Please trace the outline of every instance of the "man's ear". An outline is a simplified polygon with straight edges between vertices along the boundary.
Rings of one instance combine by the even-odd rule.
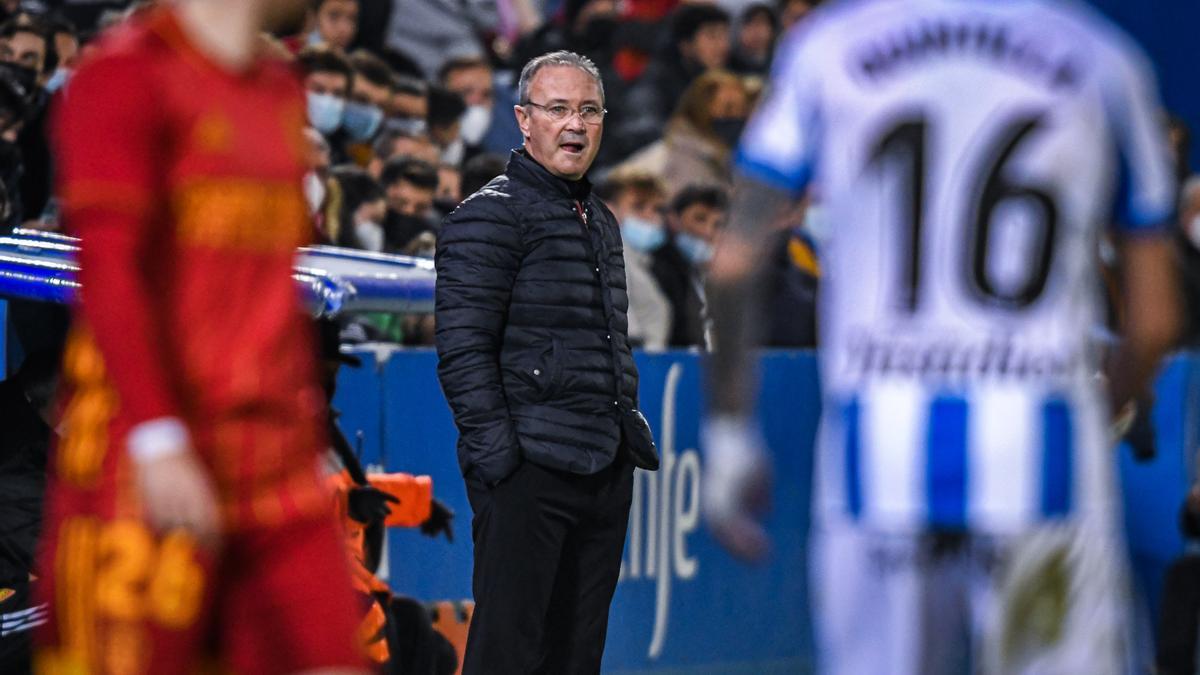
[[[519,128],[524,139],[529,139],[531,135],[529,127],[531,121],[527,112],[521,105],[514,105],[513,110]]]

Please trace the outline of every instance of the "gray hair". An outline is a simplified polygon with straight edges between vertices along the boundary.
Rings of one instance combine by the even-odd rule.
[[[600,103],[604,103],[604,88],[602,78],[599,70],[592,60],[587,57],[571,51],[562,50],[547,53],[532,59],[522,68],[518,84],[518,102],[522,105],[529,103],[529,88],[534,77],[543,67],[552,66],[564,66],[575,67],[587,74],[595,81],[600,93]]]

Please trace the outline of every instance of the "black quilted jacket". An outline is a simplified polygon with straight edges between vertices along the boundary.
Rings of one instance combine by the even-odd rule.
[[[512,154],[505,173],[471,196],[445,219],[437,243],[436,336],[439,378],[459,431],[458,456],[463,473],[492,484],[505,478],[525,459],[544,466],[586,475],[599,471],[612,463],[621,440],[618,410],[636,407],[638,377],[627,338],[627,294],[621,239],[615,218],[591,192],[587,181],[572,182],[554,176],[520,150]]]

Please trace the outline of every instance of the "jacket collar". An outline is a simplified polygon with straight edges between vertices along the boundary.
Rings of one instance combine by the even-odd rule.
[[[524,183],[542,191],[547,191],[555,196],[575,200],[584,201],[589,197],[592,185],[586,176],[577,181],[573,181],[553,175],[539,163],[528,155],[522,147],[512,151],[506,170],[506,175],[511,179]]]

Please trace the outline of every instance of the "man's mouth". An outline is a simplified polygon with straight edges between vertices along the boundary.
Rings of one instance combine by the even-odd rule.
[[[581,154],[586,144],[580,142],[568,141],[561,143],[559,147],[571,154]]]

